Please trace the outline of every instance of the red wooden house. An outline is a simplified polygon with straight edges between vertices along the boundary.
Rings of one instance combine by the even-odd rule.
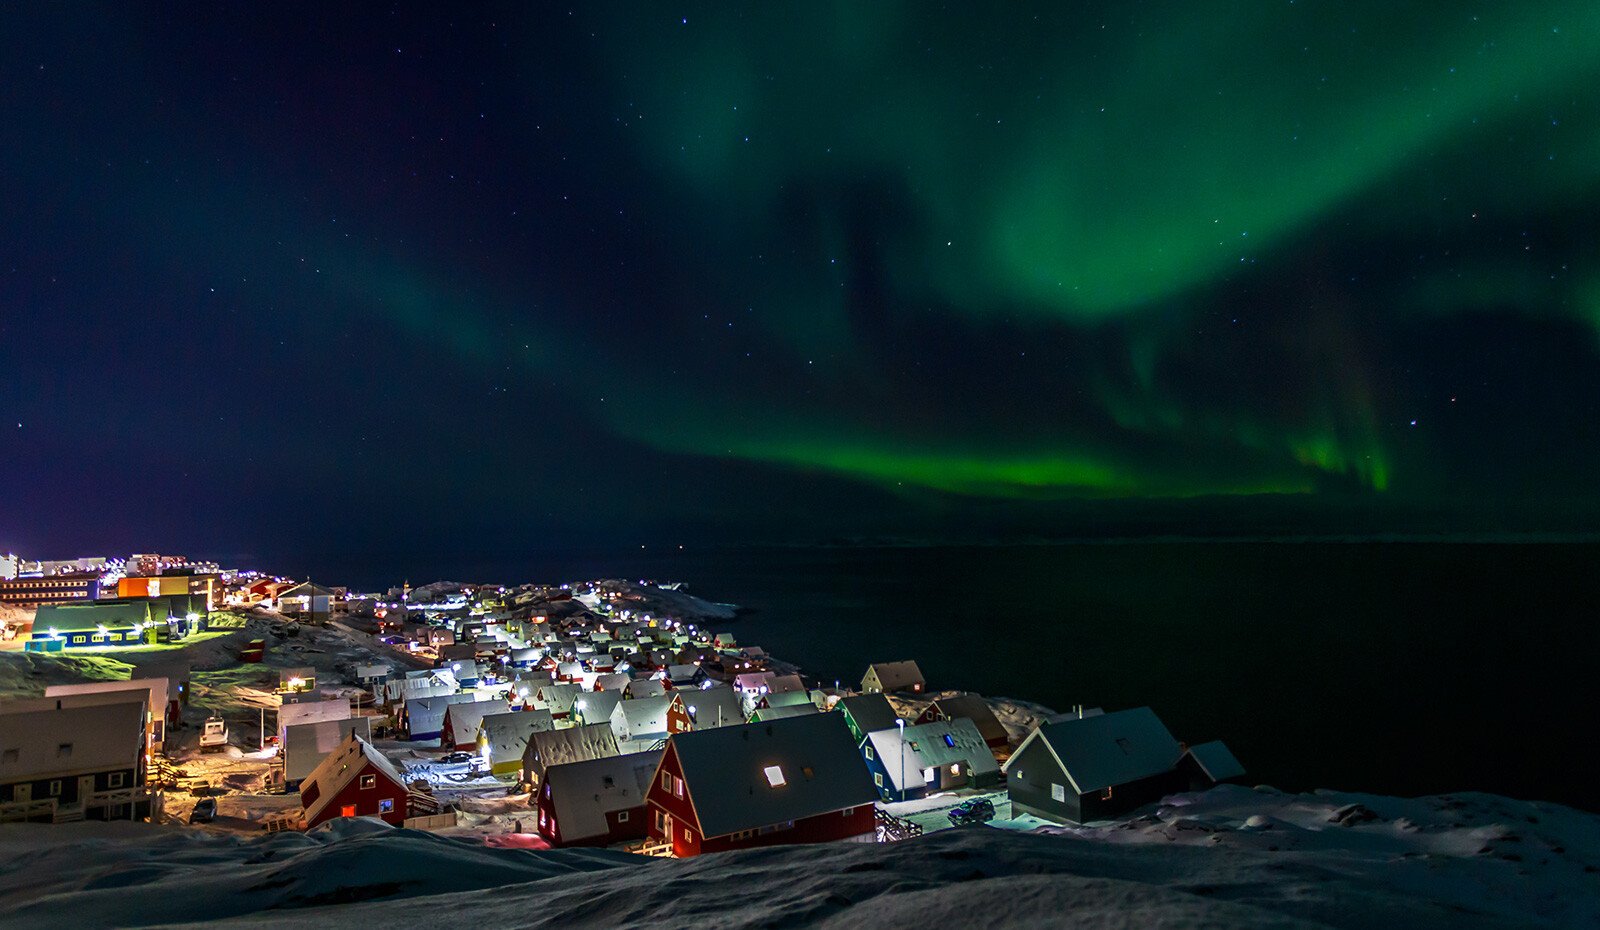
[[[301,801],[306,829],[335,818],[369,816],[378,817],[393,825],[402,825],[408,813],[408,792],[402,777],[389,761],[368,743],[352,733],[340,746],[326,756],[301,784]]]
[[[538,832],[554,847],[583,846],[602,846],[646,837],[648,830],[644,797],[664,752],[657,750],[555,765],[546,770],[538,795]]]
[[[669,844],[678,857],[757,846],[834,841],[874,833],[875,788],[841,715],[815,714],[770,722],[698,730],[671,735],[647,797],[651,839]]]
[[[736,693],[727,687],[717,687],[712,689],[682,688],[671,691],[672,699],[667,712],[667,730],[669,734],[687,732],[698,729],[735,725],[745,723],[746,716]]]

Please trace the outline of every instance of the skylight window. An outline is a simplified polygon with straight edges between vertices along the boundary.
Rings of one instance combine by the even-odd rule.
[[[787,783],[781,767],[775,765],[773,766],[768,766],[763,769],[764,774],[771,787],[782,787]]]
[[[945,734],[943,737],[944,742],[947,747],[955,747],[956,744],[953,735]]]

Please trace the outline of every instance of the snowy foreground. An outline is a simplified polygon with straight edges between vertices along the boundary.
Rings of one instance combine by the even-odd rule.
[[[0,922],[9,927],[136,926],[209,922],[279,926],[672,927],[1230,926],[1454,927],[1473,926],[1594,926],[1600,919],[1600,817],[1562,807],[1470,794],[1413,799],[1330,793],[1295,795],[1225,786],[1203,794],[1176,796],[1159,809],[1119,824],[1025,833],[979,827],[948,830],[903,843],[776,847],[675,861],[602,850],[535,851],[499,848],[356,820],[306,835],[287,833],[257,838],[138,824],[7,825],[0,833]]]

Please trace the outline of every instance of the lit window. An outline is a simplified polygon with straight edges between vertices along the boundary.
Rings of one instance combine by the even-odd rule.
[[[779,766],[768,766],[763,769],[764,774],[770,786],[774,788],[784,786],[786,782],[783,772]]]
[[[947,747],[955,748],[955,740],[952,734],[944,734],[943,739]]]
[[[356,805],[342,805],[340,816],[352,818],[357,816]]]
[[[386,799],[380,799],[378,807],[380,813],[391,813],[394,809],[394,803],[393,799],[384,798]]]
[[[1065,790],[1064,786],[1058,783],[1052,783],[1051,787],[1052,797],[1053,801],[1063,802],[1065,799]]]
[[[376,775],[372,774],[362,775],[360,785],[361,789],[374,789],[376,786]]]

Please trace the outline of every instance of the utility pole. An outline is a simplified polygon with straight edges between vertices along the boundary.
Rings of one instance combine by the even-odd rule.
[[[899,786],[901,795],[901,800],[905,800],[906,791],[905,758],[907,747],[904,735],[905,729],[905,719],[897,717],[896,722],[899,738],[900,778]]]

